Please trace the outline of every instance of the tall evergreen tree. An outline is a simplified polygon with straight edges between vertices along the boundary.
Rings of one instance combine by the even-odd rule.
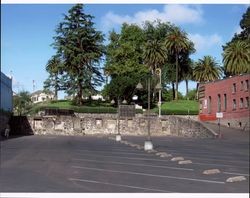
[[[89,92],[95,91],[96,87],[101,84],[104,80],[102,76],[100,71],[99,64],[103,55],[104,55],[105,49],[103,44],[104,38],[102,33],[94,28],[93,16],[84,13],[82,4],[77,4],[68,11],[68,15],[64,15],[64,21],[59,24],[56,30],[57,35],[53,38],[55,39],[54,46],[57,50],[57,53],[60,54],[63,61],[63,70],[67,75],[69,81],[65,82],[70,90],[71,87],[77,86],[76,96],[76,100],[77,104],[82,105],[83,103],[83,92],[84,88],[87,88]]]

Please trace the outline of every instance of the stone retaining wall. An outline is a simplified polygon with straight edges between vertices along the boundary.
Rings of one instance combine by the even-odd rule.
[[[65,135],[82,135],[89,134],[87,135],[98,134],[117,134],[118,130],[118,122],[116,114],[76,114],[76,116],[53,116],[33,117],[29,117],[29,123],[33,130],[34,134],[42,134]],[[199,122],[191,119],[181,117],[173,116],[162,116],[160,119],[154,115],[149,118],[150,122],[150,127],[151,135],[170,135],[174,136],[195,137],[203,138],[208,137],[213,137],[213,134]],[[146,135],[148,127],[148,118],[138,114],[136,117],[127,119],[123,118],[120,119],[120,133],[128,135]]]

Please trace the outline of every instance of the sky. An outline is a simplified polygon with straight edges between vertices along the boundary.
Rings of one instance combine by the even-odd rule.
[[[104,33],[106,40],[110,31],[113,29],[118,32],[123,22],[134,23],[140,25],[146,20],[152,21],[159,19],[163,22],[170,22],[177,25],[187,32],[188,38],[195,43],[196,53],[190,57],[195,61],[202,58],[206,55],[212,55],[222,66],[222,45],[231,40],[232,36],[237,32],[241,31],[239,24],[243,14],[245,13],[248,5],[244,4],[152,4],[85,4],[84,12],[93,15],[96,29]],[[9,76],[13,75],[13,91],[18,92],[23,90],[33,92],[33,79],[35,83],[35,91],[43,88],[43,82],[49,76],[44,67],[55,51],[52,46],[54,36],[56,27],[63,19],[63,14],[66,14],[73,4],[1,4],[1,71]],[[179,88],[181,92],[185,94],[185,86],[182,82]],[[189,88],[195,88],[197,83],[191,82]],[[108,39],[104,42],[108,44]],[[58,96],[63,97],[62,93]]]

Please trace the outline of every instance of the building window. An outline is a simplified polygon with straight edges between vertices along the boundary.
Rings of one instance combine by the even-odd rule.
[[[249,81],[247,79],[245,82],[245,90],[247,91],[249,88]]]
[[[232,93],[236,93],[236,83],[233,83],[232,92]]]
[[[242,108],[243,108],[243,98],[240,98],[240,102],[239,107]]]
[[[233,99],[233,110],[236,110],[236,101],[237,100]]]
[[[211,111],[211,96],[209,96],[208,103],[208,112],[210,115]]]
[[[218,95],[218,104],[217,102],[218,108],[218,112],[221,112],[221,97],[219,93]]]
[[[243,90],[244,89],[244,85],[243,81],[241,81],[241,85],[240,90]]]
[[[224,94],[224,111],[228,110],[227,109],[227,96],[228,95]]]
[[[245,106],[247,108],[249,108],[249,97],[246,97],[246,101]]]

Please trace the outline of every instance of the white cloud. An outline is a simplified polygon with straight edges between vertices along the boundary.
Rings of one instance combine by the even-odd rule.
[[[217,34],[207,35],[202,35],[195,33],[197,34],[189,34],[189,39],[194,42],[195,46],[195,49],[198,51],[202,51],[210,49],[215,46],[221,46],[223,42],[222,41],[222,37]]]
[[[113,27],[116,25],[120,25],[126,22],[130,24],[133,23],[140,25],[142,25],[144,21],[150,21],[152,22],[158,19],[165,22],[169,22],[177,24],[195,24],[203,22],[203,12],[199,6],[187,5],[165,5],[162,12],[155,9],[140,11],[136,13],[132,16],[128,15],[122,15],[116,14],[112,12],[108,12],[103,18],[102,22],[103,26],[103,28],[108,29]]]

